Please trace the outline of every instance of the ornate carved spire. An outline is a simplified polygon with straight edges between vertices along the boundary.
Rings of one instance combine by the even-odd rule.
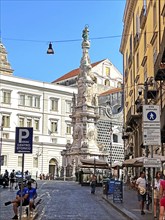
[[[12,75],[13,71],[10,64],[7,59],[7,52],[4,46],[0,40],[0,73],[10,75]]]

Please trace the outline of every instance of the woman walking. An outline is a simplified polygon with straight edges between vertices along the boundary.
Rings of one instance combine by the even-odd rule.
[[[160,189],[159,193],[160,197],[160,209],[159,216],[159,220],[163,220],[164,219],[165,207],[165,180],[161,180],[160,183]]]
[[[153,186],[154,194],[154,218],[157,218],[157,210],[159,203],[159,192],[160,186],[161,176],[161,172],[159,171],[157,171],[156,174],[154,181],[154,188]]]

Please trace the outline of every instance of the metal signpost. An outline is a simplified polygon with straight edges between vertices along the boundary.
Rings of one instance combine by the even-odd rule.
[[[152,179],[152,186],[154,186],[154,178],[153,171],[154,167],[160,167],[161,163],[159,160],[153,158],[153,146],[157,146],[161,145],[161,141],[160,124],[160,107],[157,105],[143,105],[143,145],[147,146],[151,146],[151,159],[148,158],[144,159],[144,167],[151,167],[152,169],[151,177]],[[152,189],[152,201],[153,201],[154,201],[154,193]],[[153,213],[154,207],[154,203],[152,202],[152,213]]]
[[[24,154],[27,153],[32,153],[33,136],[33,128],[29,127],[16,127],[15,144],[15,153],[22,153],[22,170],[21,187],[21,197],[22,199],[23,187],[23,182],[24,166]],[[21,220],[22,216],[22,200],[21,198],[20,211],[20,215],[19,219]]]

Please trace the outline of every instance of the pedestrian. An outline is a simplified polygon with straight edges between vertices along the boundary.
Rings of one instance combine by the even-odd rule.
[[[33,209],[35,209],[35,203],[34,205],[35,200],[37,197],[37,193],[36,188],[32,187],[32,182],[29,180],[27,184],[27,189],[29,204],[29,208],[32,213]],[[28,211],[26,210],[27,215],[28,215]]]
[[[94,194],[95,194],[95,190],[97,181],[96,175],[94,174],[93,173],[90,179],[91,193]]]
[[[10,189],[13,189],[15,180],[15,171],[14,168],[10,174]]]
[[[27,188],[23,188],[25,187],[20,183],[19,184],[19,189],[16,194],[16,198],[12,201],[9,201],[5,203],[5,206],[12,204],[13,204],[13,210],[15,215],[14,216],[12,219],[18,219],[18,207],[20,206],[21,202],[22,199],[22,206],[24,206],[29,205],[28,194]]]
[[[160,207],[159,210],[160,208],[159,213],[159,220],[163,220],[164,219],[165,209],[165,180],[161,180],[160,183],[159,197],[160,195],[159,199],[160,197]]]
[[[136,181],[136,185],[138,196],[138,200],[140,205],[141,215],[145,215],[144,208],[144,204],[146,200],[146,183],[145,172],[143,171],[140,172],[140,176]]]
[[[154,185],[153,189],[154,191],[154,218],[157,218],[157,208],[159,204],[159,192],[160,186],[161,176],[161,172],[159,171],[157,171],[154,179]]]
[[[5,170],[4,177],[5,178],[9,180],[9,174],[8,170]]]

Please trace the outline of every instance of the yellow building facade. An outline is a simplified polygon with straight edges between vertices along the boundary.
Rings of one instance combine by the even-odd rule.
[[[165,144],[165,0],[143,0],[139,1],[135,0],[133,1],[127,0],[126,2],[123,20],[124,25],[121,43],[120,47],[120,51],[123,55],[124,86],[124,99],[125,103],[124,112],[124,119],[125,123],[123,135],[123,138],[125,142],[125,158],[142,156],[151,153],[150,148],[146,149],[143,144],[143,127],[142,110],[144,104],[153,105],[160,105],[161,129],[161,146],[154,146],[154,153],[160,154],[164,154],[163,147]]]

